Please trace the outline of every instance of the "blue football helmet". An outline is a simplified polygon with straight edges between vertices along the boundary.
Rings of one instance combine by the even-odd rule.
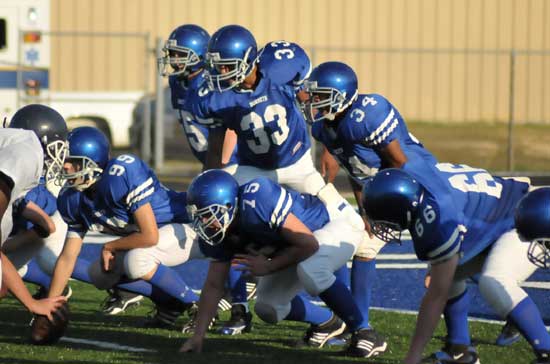
[[[386,242],[395,241],[401,242],[401,231],[410,228],[416,214],[417,208],[423,197],[424,189],[416,180],[400,169],[386,169],[377,173],[374,177],[367,179],[363,186],[362,193],[362,202],[374,235]]]
[[[43,176],[47,182],[56,181],[63,168],[63,164],[67,153],[67,138],[68,130],[64,118],[55,110],[47,106],[39,104],[31,104],[23,107],[14,114],[10,122],[9,127],[14,128],[30,130],[36,134],[42,146],[44,154],[44,165]]]
[[[109,161],[110,147],[107,137],[98,129],[91,127],[77,127],[68,135],[69,149],[69,154],[66,161],[73,165],[74,171],[67,171],[67,169],[62,173],[60,178],[67,182],[67,186],[82,191],[94,184],[101,176],[105,167]]]
[[[537,266],[546,269],[550,268],[550,187],[543,187],[530,192],[521,199],[515,211],[515,225],[519,235],[522,240],[531,242],[528,251],[528,257],[531,262]]]
[[[157,60],[159,73],[163,76],[177,75],[182,74],[186,75],[194,72],[205,66],[204,62],[208,44],[210,37],[207,31],[199,26],[191,24],[187,24],[178,27],[172,31],[162,50],[165,55]]]
[[[325,62],[316,67],[312,72],[309,78],[305,83],[305,89],[309,95],[309,99],[303,103],[303,107],[306,117],[309,122],[313,122],[325,119],[330,120],[334,120],[336,114],[345,110],[358,97],[358,80],[356,75],[352,68],[345,64],[340,62]]]
[[[225,91],[233,88],[239,86],[248,75],[252,72],[257,56],[257,46],[256,41],[252,33],[242,26],[236,25],[229,25],[221,28],[213,34],[208,44],[208,51],[206,55],[208,70],[206,77],[211,90]]]
[[[195,177],[188,188],[187,195],[187,206],[189,214],[193,220],[193,228],[204,241],[211,245],[218,245],[223,241],[227,230],[233,221],[237,213],[239,186],[236,180],[228,173],[219,169],[212,169],[204,172]]]

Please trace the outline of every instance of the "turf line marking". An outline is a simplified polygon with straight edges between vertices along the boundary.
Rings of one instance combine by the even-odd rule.
[[[114,343],[91,340],[76,338],[67,337],[63,337],[59,340],[62,341],[72,343],[89,345],[99,347],[105,349],[110,349],[123,351],[134,352],[156,352],[156,350],[147,349],[129,346],[121,345]]]

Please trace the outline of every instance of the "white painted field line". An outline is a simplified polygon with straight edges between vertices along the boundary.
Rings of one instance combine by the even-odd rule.
[[[67,337],[61,337],[60,341],[79,344],[84,344],[94,346],[105,349],[109,349],[122,351],[135,352],[156,352],[156,350],[147,349],[129,346],[121,345],[115,343],[84,339]]]

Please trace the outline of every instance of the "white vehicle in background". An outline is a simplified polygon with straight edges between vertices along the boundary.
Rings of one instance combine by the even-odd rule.
[[[0,120],[5,117],[9,120],[18,108],[30,103],[42,103],[51,106],[64,116],[70,129],[80,126],[95,126],[106,134],[114,147],[126,147],[130,146],[129,131],[131,123],[132,111],[136,103],[143,95],[144,91],[88,91],[90,92],[55,91],[50,88],[56,75],[51,74],[51,45],[52,39],[50,31],[50,0],[0,0]]]

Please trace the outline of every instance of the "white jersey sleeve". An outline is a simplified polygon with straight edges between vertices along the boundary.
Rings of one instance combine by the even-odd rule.
[[[31,189],[38,185],[43,167],[43,153],[41,145],[34,132],[20,129],[0,128],[0,173],[10,186],[12,190],[8,207],[2,218],[0,244],[6,240],[12,228],[12,205],[17,198],[22,196]]]

